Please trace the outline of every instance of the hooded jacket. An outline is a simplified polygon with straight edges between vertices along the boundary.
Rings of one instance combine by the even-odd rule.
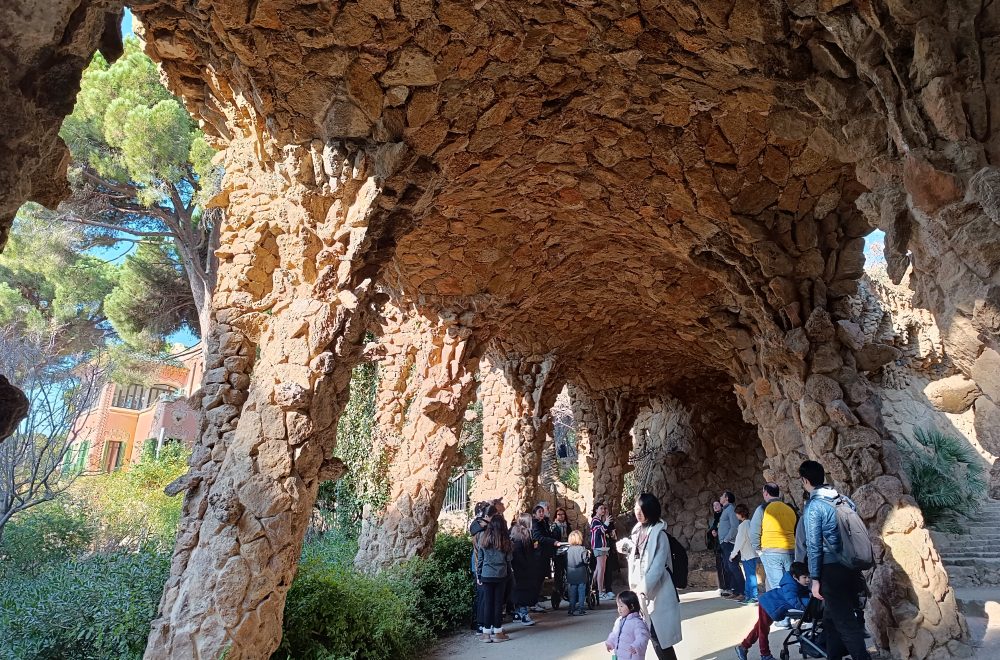
[[[826,484],[813,490],[804,514],[804,527],[810,576],[820,580],[823,564],[838,563],[842,545],[837,525],[834,501],[840,496],[835,489]],[[856,510],[855,504],[845,497],[850,506]]]
[[[794,579],[790,572],[784,572],[777,589],[771,589],[759,596],[759,606],[764,609],[773,621],[779,621],[785,618],[790,609],[805,610],[809,599],[809,588],[801,585]]]

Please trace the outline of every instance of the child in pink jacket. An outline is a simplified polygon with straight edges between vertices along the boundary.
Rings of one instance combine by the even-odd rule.
[[[649,640],[649,629],[641,615],[639,599],[634,591],[621,591],[616,599],[619,616],[614,625],[612,630],[605,643],[607,650],[612,652],[612,660],[643,660]]]

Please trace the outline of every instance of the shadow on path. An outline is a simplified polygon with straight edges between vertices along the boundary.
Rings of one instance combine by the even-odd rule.
[[[528,628],[516,623],[504,626],[512,640],[502,643],[482,643],[468,631],[440,641],[423,656],[429,660],[531,660],[541,658],[548,660],[609,660],[610,655],[604,648],[603,643],[610,631],[616,615],[614,602],[600,604],[600,608],[584,617],[567,617],[565,609],[537,615],[538,625]],[[743,639],[757,618],[757,608],[738,604],[718,597],[715,590],[682,594],[683,641],[676,648],[679,660],[735,660],[734,646]],[[976,657],[983,660],[1000,658],[1000,629],[991,629],[988,633],[983,629],[976,637],[990,648],[979,648]],[[777,657],[788,631],[778,630],[769,635],[772,654]],[[651,646],[647,651],[646,660],[657,660]],[[756,646],[750,653],[750,659],[760,658]],[[798,652],[793,648],[791,658],[800,658]]]

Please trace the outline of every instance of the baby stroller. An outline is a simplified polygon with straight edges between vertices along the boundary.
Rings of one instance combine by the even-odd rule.
[[[825,633],[823,625],[823,602],[815,598],[811,598],[805,610],[789,610],[788,617],[793,620],[793,624],[783,643],[780,655],[780,660],[789,660],[790,656],[789,648],[798,643],[800,655],[804,658],[827,658]],[[854,615],[859,618],[864,626],[864,611],[867,601],[867,592],[859,595],[857,606],[854,611]],[[865,636],[870,637],[866,630]]]
[[[586,583],[588,586],[586,598],[586,604],[589,609],[596,609],[598,601],[598,597],[596,587],[593,583],[593,578],[596,565],[596,561],[592,554],[588,566],[587,579]],[[561,577],[561,584],[555,585],[551,599],[553,610],[558,609],[561,602],[565,601],[569,602],[569,586],[567,576],[567,571],[563,571]],[[556,551],[557,556],[565,556],[569,546],[561,546]]]
[[[823,612],[822,601],[812,597],[804,610],[793,609],[788,611],[788,616],[793,622],[790,630],[783,643],[780,655],[780,660],[789,660],[790,656],[789,648],[798,643],[800,655],[804,658],[827,658],[825,651],[825,637],[822,624]]]

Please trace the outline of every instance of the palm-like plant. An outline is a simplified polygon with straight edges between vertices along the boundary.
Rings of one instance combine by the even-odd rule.
[[[982,462],[979,456],[962,440],[936,430],[916,429],[913,442],[903,448],[905,466],[912,485],[912,493],[922,511],[927,523],[940,531],[959,533],[963,531],[962,520],[973,515],[979,510],[986,487]]]

